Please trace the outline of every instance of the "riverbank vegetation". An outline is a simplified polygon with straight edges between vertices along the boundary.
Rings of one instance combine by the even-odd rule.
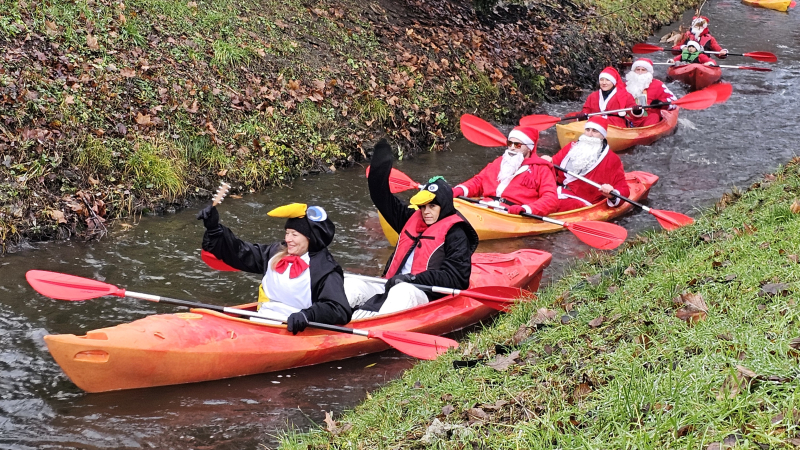
[[[483,117],[513,121],[543,99],[576,98],[603,66],[628,55],[628,45],[679,14],[694,1],[562,0],[497,4],[490,0],[471,3],[445,0],[393,1],[312,0],[176,1],[148,0],[24,0],[0,3],[0,170],[0,237],[2,245],[22,239],[101,235],[109,219],[178,207],[190,196],[207,196],[221,178],[232,182],[235,192],[248,192],[290,182],[297,174],[329,170],[363,158],[377,137],[388,134],[402,152],[443,148],[463,112],[477,112]]]
[[[323,429],[285,436],[282,449],[436,448],[445,449],[644,448],[794,448],[800,445],[800,307],[800,157],[745,191],[726,194],[715,207],[697,220],[696,224],[672,232],[642,234],[616,254],[601,253],[580,262],[535,299],[502,316],[447,355],[431,362],[422,362],[342,417],[328,418]],[[454,361],[472,361],[473,367],[454,368]]]

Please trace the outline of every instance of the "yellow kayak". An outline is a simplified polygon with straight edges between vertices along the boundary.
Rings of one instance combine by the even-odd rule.
[[[764,8],[776,10],[786,12],[792,3],[792,0],[742,0],[742,3],[746,4],[746,5]]]
[[[617,152],[625,150],[636,145],[650,145],[661,137],[673,132],[677,125],[678,119],[678,109],[662,111],[663,120],[656,124],[644,127],[630,128],[622,128],[614,126],[609,126],[607,140],[610,147],[611,151]],[[557,123],[556,130],[559,144],[562,148],[571,142],[577,141],[584,131],[585,121],[578,121],[562,125]]]

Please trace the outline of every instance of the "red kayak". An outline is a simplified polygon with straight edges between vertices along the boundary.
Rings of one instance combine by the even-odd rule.
[[[722,70],[720,67],[708,66],[701,64],[694,63],[669,67],[667,73],[668,78],[687,84],[693,90],[699,90],[709,86],[719,81],[722,75]]]
[[[194,309],[188,313],[154,315],[129,323],[90,331],[83,335],[47,335],[44,339],[53,357],[70,379],[88,393],[196,382],[278,371],[328,362],[386,350],[390,347],[383,340],[310,328],[295,336],[283,326],[264,324],[204,309]],[[498,311],[466,296],[449,296],[405,311],[352,321],[347,327],[385,331],[398,330],[440,335],[453,332],[485,319]],[[538,250],[524,249],[508,254],[487,253],[473,254],[470,287],[491,286],[507,286],[525,288],[533,292],[538,289],[543,269],[550,264],[551,254]],[[256,304],[247,304],[238,308],[254,310]]]

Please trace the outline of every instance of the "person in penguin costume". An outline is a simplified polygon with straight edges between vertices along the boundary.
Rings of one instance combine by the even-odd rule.
[[[410,200],[413,209],[390,192],[389,179],[392,168],[392,150],[384,138],[375,147],[368,177],[368,182],[370,197],[384,219],[399,234],[397,245],[384,270],[385,284],[376,284],[352,278],[345,279],[345,291],[352,307],[357,308],[353,314],[353,319],[357,319],[404,310],[442,297],[442,294],[428,294],[409,283],[458,289],[468,289],[471,272],[471,257],[478,244],[478,236],[473,228],[454,208],[452,187],[441,177],[433,177]]]
[[[708,51],[721,52],[716,56],[720,59],[726,59],[729,50],[722,48],[711,34],[708,28],[709,20],[707,16],[694,16],[692,19],[691,28],[684,33],[681,38],[672,49],[673,54],[679,54],[685,45],[690,41],[696,41],[700,46],[700,51]]]
[[[579,120],[587,120],[589,114],[628,108],[633,108],[632,110],[609,114],[605,114],[601,117],[608,119],[610,124],[620,128],[632,127],[632,121],[643,115],[645,110],[637,107],[633,97],[627,90],[625,84],[617,70],[612,67],[607,67],[598,75],[599,89],[591,93],[586,100],[580,113],[570,115],[566,117],[573,117]]]
[[[554,157],[544,156],[541,157],[571,172],[585,177],[601,185],[600,189],[564,173],[559,170],[556,175],[556,180],[558,184],[559,212],[573,210],[594,204],[605,199],[609,207],[618,207],[621,203],[620,199],[612,196],[611,192],[615,190],[620,194],[627,197],[630,193],[622,162],[618,156],[610,150],[606,140],[608,121],[600,116],[592,116],[585,126],[584,133],[577,142],[572,142],[563,147]]]
[[[343,271],[328,249],[335,233],[335,227],[322,207],[295,203],[273,209],[267,215],[274,217],[285,218],[285,240],[269,244],[251,243],[240,239],[228,228],[220,224],[218,210],[213,206],[209,206],[200,211],[197,218],[203,222],[206,229],[201,247],[235,269],[262,275],[258,296],[258,312],[268,319],[287,322],[287,329],[294,334],[303,331],[310,321],[322,323],[340,325],[348,323],[351,319],[352,311],[344,291]]]
[[[668,103],[678,99],[667,87],[663,82],[653,77],[654,69],[652,60],[645,58],[640,58],[632,63],[631,71],[626,74],[626,88],[633,97],[637,105],[650,105],[662,103]],[[675,109],[675,105],[671,105],[658,108],[645,109],[641,117],[633,120],[634,126],[639,127],[654,125],[662,120],[661,110],[668,109]]]

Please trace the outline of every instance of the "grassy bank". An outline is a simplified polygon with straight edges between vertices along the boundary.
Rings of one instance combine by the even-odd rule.
[[[542,99],[575,98],[593,81],[602,66],[626,56],[630,45],[696,2],[682,1],[557,0],[492,8],[492,2],[480,1],[478,13],[469,2],[430,0],[418,2],[327,0],[164,1],[160,0],[45,0],[0,2],[0,158],[0,246],[22,239],[102,235],[105,220],[178,207],[190,196],[207,196],[221,177],[233,183],[235,192],[249,192],[288,182],[303,172],[325,171],[363,158],[377,137],[388,134],[403,152],[443,148],[461,113],[474,111],[487,118],[515,120]]]
[[[306,434],[286,436],[283,449],[436,448],[449,449],[628,448],[792,448],[800,445],[800,307],[800,157],[792,162],[743,193],[728,194],[694,225],[669,233],[653,233],[641,236],[616,254],[599,254],[580,263],[534,299],[469,339],[460,350],[432,362],[421,363],[327,427]],[[483,359],[476,367],[453,369],[453,360]]]

